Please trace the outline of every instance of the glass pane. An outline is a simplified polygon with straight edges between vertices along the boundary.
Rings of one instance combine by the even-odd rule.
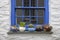
[[[24,12],[24,16],[29,16],[29,9],[25,9]]]
[[[36,6],[36,0],[31,0],[31,6]]]
[[[38,16],[44,16],[44,9],[38,9]]]
[[[44,0],[38,0],[38,6],[43,7],[44,5]]]
[[[36,22],[37,22],[35,17],[31,17],[31,22],[32,24],[36,24]]]
[[[38,24],[43,24],[44,22],[44,18],[42,17],[43,18],[39,17],[38,18]]]
[[[16,6],[22,6],[22,0],[16,0]]]
[[[19,23],[22,22],[22,18],[17,18],[17,24],[21,24]]]
[[[35,9],[31,9],[31,16],[36,16],[36,10]]]
[[[27,25],[28,24],[30,23],[30,18],[29,17],[25,17],[24,19],[24,23],[25,21]]]
[[[17,16],[22,16],[22,9],[16,9],[16,12]]]
[[[29,6],[29,0],[24,0],[24,6]]]

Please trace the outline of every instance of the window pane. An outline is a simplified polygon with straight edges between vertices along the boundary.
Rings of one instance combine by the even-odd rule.
[[[36,9],[31,9],[31,16],[36,16]]]
[[[17,16],[22,16],[22,9],[16,9],[16,12]]]
[[[44,5],[44,0],[38,0],[38,6],[43,7]]]
[[[24,0],[24,6],[29,6],[29,0]]]
[[[36,6],[36,0],[31,0],[31,6]]]
[[[31,22],[32,24],[36,24],[37,20],[36,22],[36,17],[31,17]]]
[[[44,18],[42,17],[43,18],[39,17],[38,18],[38,24],[43,24],[44,22]]]
[[[25,9],[24,12],[24,16],[29,16],[29,9]]]
[[[44,16],[44,9],[38,9],[38,16]]]
[[[16,0],[16,6],[22,6],[22,0]]]
[[[30,18],[29,17],[25,17],[24,19],[24,23],[25,21],[27,25],[28,24],[30,23]]]
[[[22,18],[17,18],[17,24],[21,24],[19,23],[22,22]]]

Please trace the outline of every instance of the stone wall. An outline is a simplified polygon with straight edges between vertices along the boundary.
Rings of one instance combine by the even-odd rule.
[[[11,10],[10,12],[11,8],[11,6],[10,8],[11,4],[10,6],[11,0],[0,0],[0,32],[1,38],[0,39],[5,40],[6,39],[7,40],[6,36],[7,38],[8,36],[9,40],[55,40],[55,39],[59,40],[59,38],[60,32],[59,34],[60,30],[60,0],[49,0],[49,21],[50,25],[54,26],[53,27],[53,30],[51,31],[55,32],[51,35],[50,35],[46,34],[48,35],[44,34],[45,35],[41,34],[36,35],[26,34],[28,35],[24,34],[25,35],[21,34],[17,35],[19,34],[15,35],[14,34],[14,38],[11,34],[11,36],[9,35],[7,35],[8,30],[9,32],[10,22],[10,18]]]

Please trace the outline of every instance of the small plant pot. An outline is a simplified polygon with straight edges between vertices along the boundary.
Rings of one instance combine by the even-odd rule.
[[[15,27],[11,27],[10,31],[15,32],[19,31],[18,30],[17,31]]]
[[[25,27],[19,27],[19,31],[22,32],[26,31],[25,30]]]
[[[28,28],[28,31],[32,32],[35,31],[35,28]]]
[[[44,25],[44,31],[46,32],[50,32],[52,30],[52,26],[46,25]]]
[[[43,31],[43,26],[39,25],[36,26],[36,31]]]

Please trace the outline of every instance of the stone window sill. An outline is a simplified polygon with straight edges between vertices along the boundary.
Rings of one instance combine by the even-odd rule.
[[[43,32],[45,31],[39,32],[18,32],[20,31],[16,32],[9,31],[8,34],[52,34],[54,32]]]

